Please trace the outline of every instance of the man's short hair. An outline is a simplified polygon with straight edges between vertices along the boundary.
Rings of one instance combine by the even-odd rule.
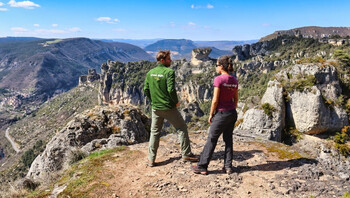
[[[157,61],[161,61],[159,60],[164,59],[165,60],[167,56],[170,56],[170,50],[163,50],[165,51],[160,51],[158,52],[156,57]]]

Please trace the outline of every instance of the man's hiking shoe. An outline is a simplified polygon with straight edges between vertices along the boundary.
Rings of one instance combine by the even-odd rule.
[[[224,173],[228,174],[228,175],[233,173],[233,168],[227,168],[223,167],[222,170]]]
[[[199,160],[200,159],[193,154],[190,155],[186,156],[184,156],[182,157],[183,161],[194,162],[198,162]]]
[[[191,164],[191,170],[196,174],[207,175],[208,173],[209,172],[205,169],[201,169],[197,167],[199,166]]]
[[[155,162],[152,162],[148,160],[147,163],[148,168],[149,167],[153,167],[157,165],[156,164]]]

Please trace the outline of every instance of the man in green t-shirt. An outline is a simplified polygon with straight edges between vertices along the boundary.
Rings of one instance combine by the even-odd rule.
[[[165,119],[176,128],[179,135],[180,146],[182,151],[182,160],[195,162],[199,160],[196,158],[191,151],[190,142],[187,129],[187,126],[177,108],[180,104],[178,100],[175,85],[175,74],[174,70],[170,69],[171,62],[170,51],[158,51],[157,58],[158,65],[147,73],[145,81],[144,90],[145,94],[151,102],[152,110],[152,118],[151,131],[149,145],[148,166],[155,166],[155,161],[158,147],[159,147],[160,134],[163,126],[164,119]]]

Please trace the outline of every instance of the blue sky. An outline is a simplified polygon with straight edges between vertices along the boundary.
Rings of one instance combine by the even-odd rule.
[[[258,39],[277,30],[283,30],[306,26],[321,26],[326,27],[333,26],[350,27],[349,13],[350,7],[350,1],[342,0],[293,0],[254,0],[210,0],[206,1],[192,0],[169,0],[163,1],[153,0],[87,0],[83,1],[73,0],[32,0],[28,1],[16,0],[0,0],[0,37],[11,36],[31,36],[45,38],[67,38],[71,37],[139,39],[168,38],[178,39],[182,38],[196,40],[243,40]]]

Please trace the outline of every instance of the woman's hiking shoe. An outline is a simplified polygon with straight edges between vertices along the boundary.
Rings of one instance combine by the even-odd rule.
[[[201,169],[197,167],[199,166],[191,164],[191,170],[196,174],[207,175],[208,173],[209,172],[205,169]]]
[[[232,174],[233,172],[233,168],[227,168],[223,167],[222,170],[224,173],[228,174]]]
[[[194,162],[198,162],[199,160],[200,159],[193,154],[189,154],[191,155],[185,156],[182,157],[183,161]]]

